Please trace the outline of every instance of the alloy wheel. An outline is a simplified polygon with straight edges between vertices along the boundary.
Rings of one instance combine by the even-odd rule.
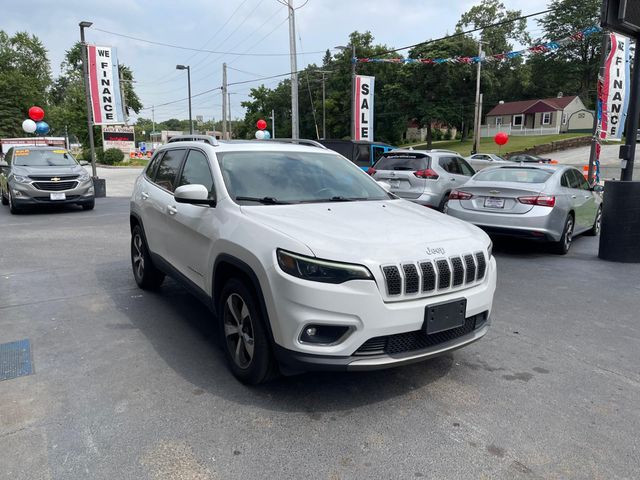
[[[565,250],[567,250],[568,251],[570,247],[572,242],[573,228],[573,219],[569,218],[567,222],[565,237],[564,241],[565,245]]]
[[[601,229],[602,215],[602,211],[603,210],[599,209],[597,215],[595,225],[595,234],[597,235],[599,234]]]
[[[140,235],[136,234],[133,239],[132,252],[132,259],[135,273],[138,279],[142,279],[144,275],[144,247],[142,239]]]
[[[242,297],[236,293],[232,293],[227,299],[224,310],[224,333],[228,348],[233,358],[235,364],[240,368],[245,369],[249,367],[253,359],[255,343],[253,326],[251,316],[248,308]]]

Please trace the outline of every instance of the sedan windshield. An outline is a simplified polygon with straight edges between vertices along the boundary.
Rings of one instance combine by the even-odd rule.
[[[500,168],[487,170],[483,170],[476,174],[473,181],[498,182],[532,183],[543,183],[547,181],[552,174],[552,172],[534,168],[515,168],[509,167],[507,168]]]
[[[240,151],[236,152],[222,152],[217,154],[226,187],[231,197],[238,203],[247,205],[254,204],[262,204],[269,205],[287,203],[340,202],[362,200],[384,200],[393,198],[372,179],[351,162],[338,155],[330,153],[273,151]]]
[[[30,167],[47,166],[72,166],[78,164],[70,153],[63,149],[56,150],[44,149],[18,149],[14,151],[13,160],[13,164],[17,166],[26,166]]]

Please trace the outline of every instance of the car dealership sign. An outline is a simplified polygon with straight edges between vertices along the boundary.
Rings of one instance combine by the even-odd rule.
[[[98,125],[111,124],[121,124],[125,123],[123,111],[119,80],[117,54],[115,48],[92,45],[87,45],[87,52],[89,67],[89,78],[91,98],[91,104],[94,124]]]
[[[102,126],[103,145],[103,149],[116,148],[121,150],[127,157],[131,151],[135,150],[135,135],[133,126]]]
[[[600,139],[621,140],[626,118],[630,94],[629,88],[630,80],[630,66],[631,62],[630,49],[630,41],[627,37],[614,33],[610,33],[610,51],[606,58],[604,68],[604,76],[601,80],[598,115],[599,119]]]
[[[355,114],[355,140],[363,140],[374,141],[374,93],[375,77],[357,75],[355,78],[355,94],[354,98],[355,106],[354,110]]]

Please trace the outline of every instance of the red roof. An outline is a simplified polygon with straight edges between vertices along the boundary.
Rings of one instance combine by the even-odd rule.
[[[526,113],[545,112],[549,111],[562,110],[577,97],[575,96],[552,97],[551,98],[509,102],[499,104],[486,114],[488,116],[521,114]]]

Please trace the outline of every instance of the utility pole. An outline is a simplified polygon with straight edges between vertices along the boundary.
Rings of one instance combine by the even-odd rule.
[[[329,73],[333,73],[333,71],[320,70],[320,72],[322,75],[322,110],[323,114],[322,119],[322,130],[323,134],[321,138],[326,139],[326,98],[325,79],[325,75]]]
[[[70,150],[70,145],[68,133],[68,127],[69,126],[65,125],[65,148],[68,150]]]
[[[275,113],[274,109],[272,109],[271,114],[271,125],[272,133],[271,131],[272,138],[274,138],[276,137],[275,130]]]
[[[356,54],[356,48],[355,44],[351,44],[351,62],[352,66],[351,79],[351,125],[350,130],[351,134],[351,138],[353,141],[356,137],[355,119],[356,111],[355,100],[356,94],[355,90],[356,66],[357,61]],[[335,48],[339,50],[346,51],[350,50],[348,46],[336,46]]]
[[[154,147],[155,127],[155,107],[153,104],[151,108],[152,110],[152,128],[151,139],[152,147]]]
[[[290,51],[291,75],[291,95],[292,127],[292,131],[291,138],[295,139],[299,138],[299,122],[298,99],[298,86],[297,63],[296,49],[295,30],[295,10],[293,6],[293,0],[288,0],[289,18],[289,29]]]
[[[93,22],[81,21],[79,24],[80,28],[81,50],[84,78],[86,104],[87,108],[87,122],[91,160],[92,172],[92,177],[97,178],[97,174],[95,158],[95,149],[93,133],[93,126],[91,100],[89,81],[89,69],[87,55],[87,45],[85,41],[84,29],[91,26]]]
[[[232,137],[232,126],[231,105],[231,92],[227,92],[228,115],[229,123],[229,138],[231,141]]]
[[[478,55],[477,70],[476,89],[475,102],[474,125],[474,137],[472,153],[477,153],[480,148],[480,130],[481,118],[480,95],[481,74],[482,54],[482,43],[479,39],[478,44]]]
[[[227,64],[223,62],[223,74],[222,97],[222,139],[227,139],[227,89],[228,91],[227,82]]]

